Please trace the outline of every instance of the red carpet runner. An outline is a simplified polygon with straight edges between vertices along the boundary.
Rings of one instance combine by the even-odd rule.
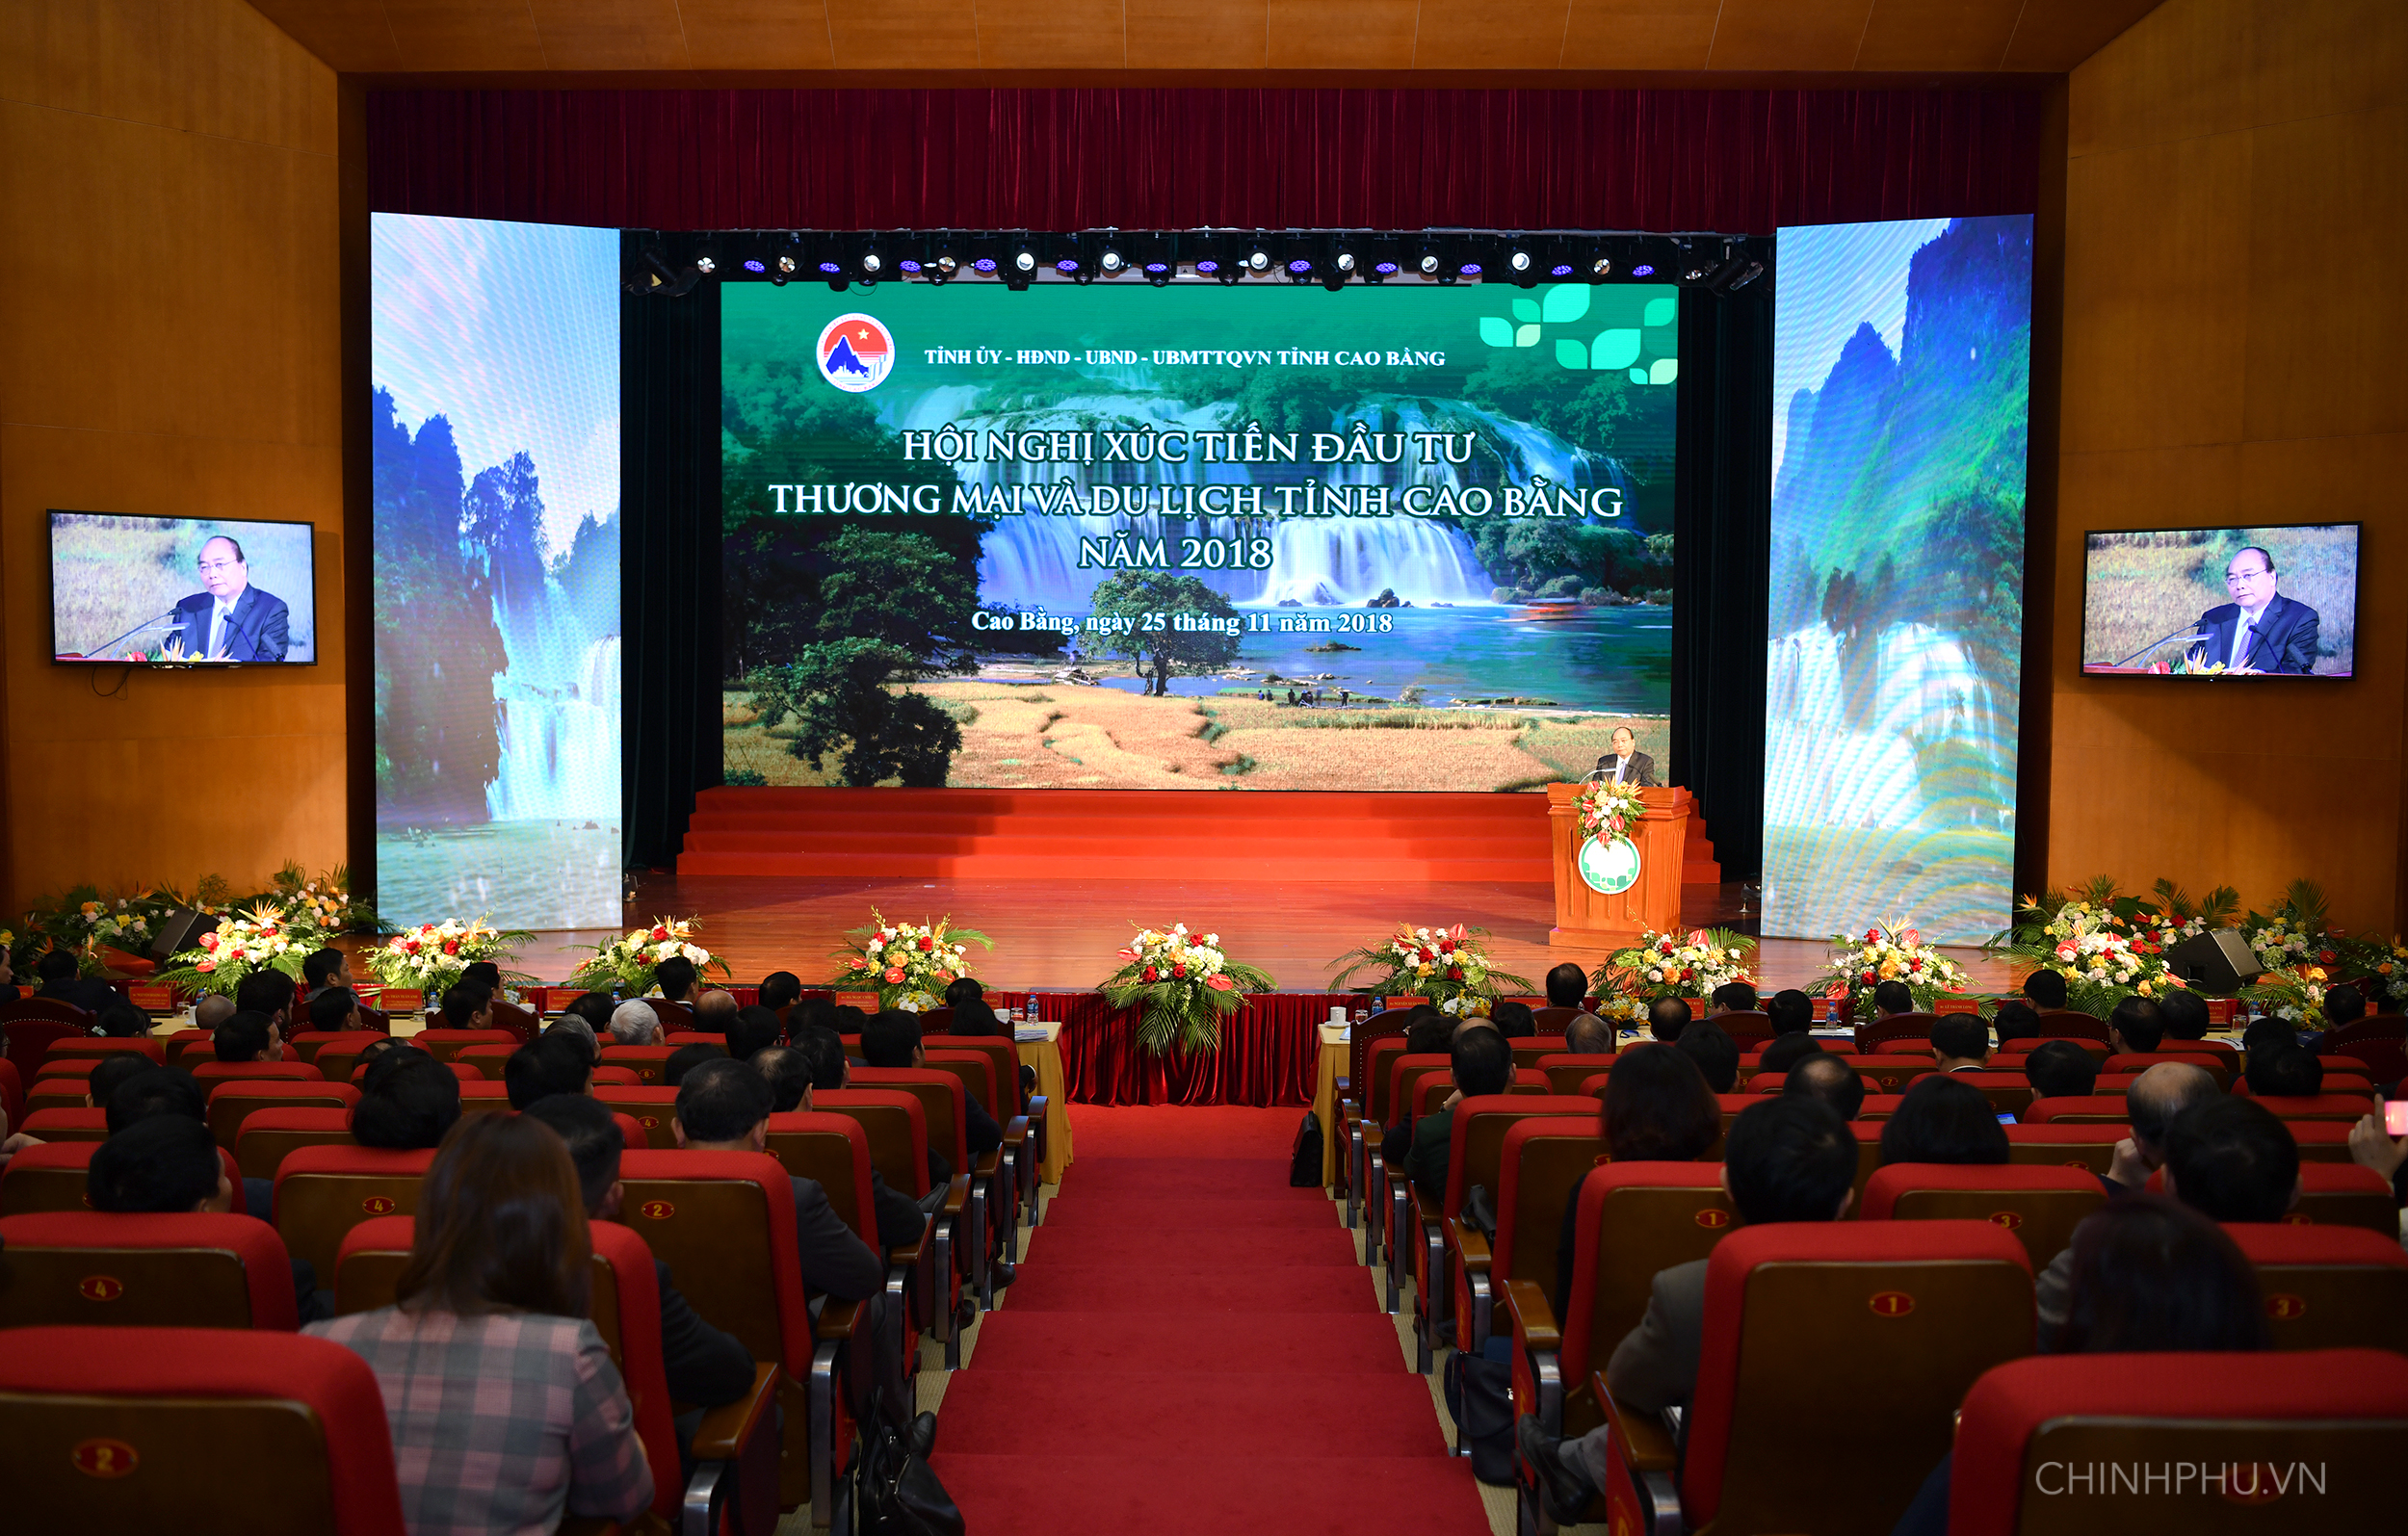
[[[1410,1370],[1330,1205],[1317,1190],[1287,1188],[1288,1152],[1299,1110],[1234,1107],[1109,1107],[1073,1106],[1078,1157],[1003,1309],[985,1318],[969,1367],[955,1374],[942,1402],[934,1468],[962,1508],[971,1536],[1146,1530],[1153,1536],[1199,1536],[1271,1530],[1348,1536],[1479,1536],[1489,1527],[1466,1460],[1449,1460],[1427,1389]]]

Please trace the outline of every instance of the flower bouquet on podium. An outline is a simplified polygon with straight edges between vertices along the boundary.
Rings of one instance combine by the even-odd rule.
[[[565,979],[565,986],[615,992],[624,998],[640,998],[653,989],[658,966],[679,956],[693,963],[701,975],[730,976],[728,964],[693,941],[700,925],[699,918],[659,918],[649,929],[638,929],[596,946],[592,955]]]
[[[435,1001],[472,963],[492,962],[500,966],[515,958],[516,947],[533,942],[535,935],[527,930],[497,930],[483,916],[468,920],[453,918],[409,929],[366,951],[361,956],[369,970],[386,986],[418,989]],[[506,985],[521,989],[535,984],[534,976],[506,969],[500,973]]]
[[[1629,836],[1645,809],[1640,788],[1634,783],[1602,780],[1584,787],[1577,802],[1583,836],[1604,840]]]
[[[1332,991],[1343,990],[1356,974],[1369,968],[1383,968],[1367,988],[1374,996],[1424,996],[1449,1014],[1483,1016],[1501,996],[1534,991],[1530,979],[1493,968],[1488,955],[1472,941],[1487,937],[1487,929],[1458,924],[1435,928],[1400,924],[1396,933],[1381,944],[1346,952],[1330,964],[1343,967],[1328,984]]]
[[[1882,981],[1896,980],[1906,984],[1918,1010],[1929,1011],[1943,993],[1962,991],[1967,976],[1961,966],[1923,941],[1918,929],[1899,924],[1871,925],[1861,937],[1845,934],[1834,936],[1832,955],[1824,970],[1825,997],[1843,1002],[1843,1019],[1872,1018],[1872,991]]]
[[[324,946],[322,931],[307,916],[262,904],[242,913],[222,918],[215,928],[200,934],[194,949],[174,954],[170,968],[152,979],[193,993],[217,993],[231,997],[247,976],[269,970],[299,979],[306,957]]]
[[[1718,927],[1694,929],[1685,936],[1647,931],[1634,947],[1613,952],[1589,979],[1592,990],[1602,997],[1615,995],[1648,1001],[1665,998],[1691,999],[1708,996],[1716,988],[1732,982],[1751,980],[1747,954],[1756,948],[1756,941],[1733,930]]]
[[[1192,1054],[1217,1050],[1220,1021],[1245,1003],[1247,991],[1269,990],[1275,984],[1268,972],[1227,959],[1220,950],[1217,933],[1191,934],[1182,923],[1165,930],[1142,929],[1117,956],[1125,963],[1098,988],[1113,1007],[1140,1006],[1137,1042],[1149,1054],[1164,1054],[1175,1044]]]
[[[972,942],[992,950],[992,941],[982,932],[953,925],[949,915],[930,924],[888,923],[874,906],[871,924],[849,931],[852,943],[833,953],[844,965],[831,986],[841,990],[870,987],[877,992],[880,1007],[922,1013],[939,1005],[946,988],[956,978],[970,974],[965,947]]]

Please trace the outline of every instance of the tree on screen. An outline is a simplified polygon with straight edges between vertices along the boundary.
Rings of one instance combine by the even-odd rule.
[[[1094,616],[1125,618],[1130,626],[1104,642],[1106,651],[1135,659],[1147,694],[1167,695],[1169,679],[1176,669],[1195,673],[1231,665],[1239,659],[1240,636],[1218,630],[1181,630],[1175,626],[1179,616],[1209,616],[1232,621],[1238,616],[1235,606],[1195,578],[1152,571],[1119,572],[1097,586],[1091,601]],[[1148,628],[1150,619],[1163,618],[1161,627]]]

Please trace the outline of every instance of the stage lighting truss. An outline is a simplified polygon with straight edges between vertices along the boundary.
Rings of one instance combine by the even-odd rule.
[[[1017,291],[1038,283],[1080,283],[1136,277],[1157,288],[1182,282],[1317,284],[1334,293],[1353,283],[1505,283],[1525,290],[1551,283],[1670,283],[1716,298],[1769,292],[1774,244],[1767,239],[1715,233],[1552,230],[1126,230],[1107,228],[1073,232],[921,230],[631,232],[636,242],[623,282],[630,294],[677,297],[703,281],[825,281],[832,290],[895,281],[994,281]]]

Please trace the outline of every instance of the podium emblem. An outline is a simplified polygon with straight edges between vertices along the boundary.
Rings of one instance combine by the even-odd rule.
[[[1641,872],[1640,857],[1634,844],[1626,837],[1616,836],[1607,840],[1591,837],[1584,841],[1578,853],[1576,862],[1581,876],[1589,887],[1603,895],[1619,895],[1637,883]]]

